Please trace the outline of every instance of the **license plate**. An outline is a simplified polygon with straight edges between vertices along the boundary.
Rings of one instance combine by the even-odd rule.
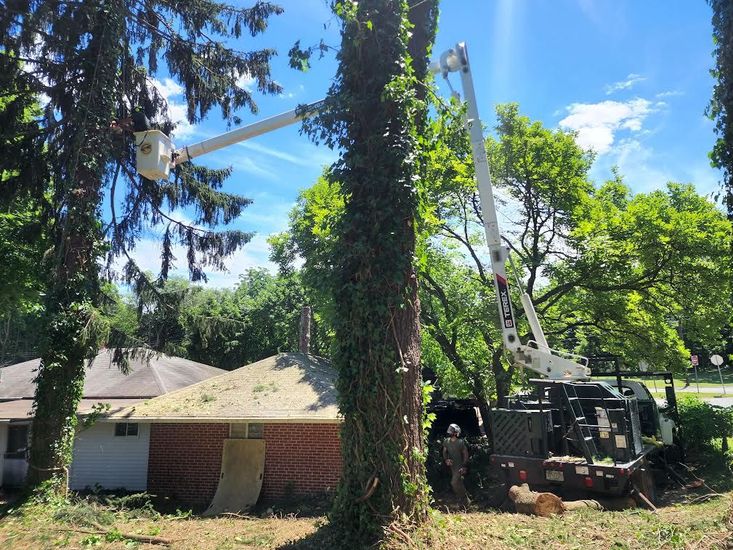
[[[546,470],[545,475],[546,473],[546,479],[550,481],[556,481],[560,482],[564,481],[564,475],[563,471],[557,470]]]

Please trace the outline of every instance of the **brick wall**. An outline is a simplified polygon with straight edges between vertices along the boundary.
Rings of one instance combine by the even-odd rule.
[[[265,469],[261,499],[276,500],[284,496],[317,494],[336,489],[341,473],[341,459],[339,437],[340,424],[264,424],[264,437],[266,441]]]
[[[163,496],[194,505],[208,505],[216,491],[220,474],[223,442],[229,435],[229,424],[152,424],[150,438],[150,453],[148,465],[148,491],[152,494]],[[341,459],[338,434],[340,428],[338,424],[281,424],[264,424],[264,438],[266,442],[265,468],[261,498],[269,500],[276,500],[285,496],[296,496],[321,493],[335,489],[341,474]]]
[[[215,494],[221,470],[221,463],[224,439],[229,436],[229,424],[195,424],[152,424],[151,429],[148,468],[148,490],[151,494],[168,497],[178,501],[196,505],[208,505]]]

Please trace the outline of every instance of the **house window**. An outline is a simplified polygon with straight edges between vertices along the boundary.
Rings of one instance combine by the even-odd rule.
[[[263,424],[259,423],[238,423],[236,424],[230,424],[230,438],[235,439],[263,439]]]
[[[263,433],[264,425],[260,423],[249,423],[248,426],[248,432],[247,437],[250,439],[263,439]]]
[[[19,425],[15,426],[11,425],[8,429],[8,437],[5,458],[12,459],[16,458],[21,459],[26,457],[26,453],[28,446],[28,441],[29,425]]]
[[[127,436],[132,437],[138,437],[138,423],[115,423],[115,437],[125,437]]]
[[[242,423],[240,424],[230,424],[230,438],[237,439],[247,439],[247,423]]]

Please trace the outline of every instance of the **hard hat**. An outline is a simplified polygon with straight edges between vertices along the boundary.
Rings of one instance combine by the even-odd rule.
[[[460,437],[461,429],[457,424],[450,424],[447,429],[447,434],[450,435],[456,434],[455,435]]]

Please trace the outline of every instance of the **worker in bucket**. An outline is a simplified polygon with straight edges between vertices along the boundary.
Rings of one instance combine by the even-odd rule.
[[[456,424],[450,424],[447,430],[447,437],[444,439],[442,452],[444,461],[451,471],[451,486],[454,493],[459,500],[465,504],[468,504],[469,500],[463,481],[463,477],[467,471],[468,456],[469,458],[467,446],[464,440],[459,438],[462,429]]]

